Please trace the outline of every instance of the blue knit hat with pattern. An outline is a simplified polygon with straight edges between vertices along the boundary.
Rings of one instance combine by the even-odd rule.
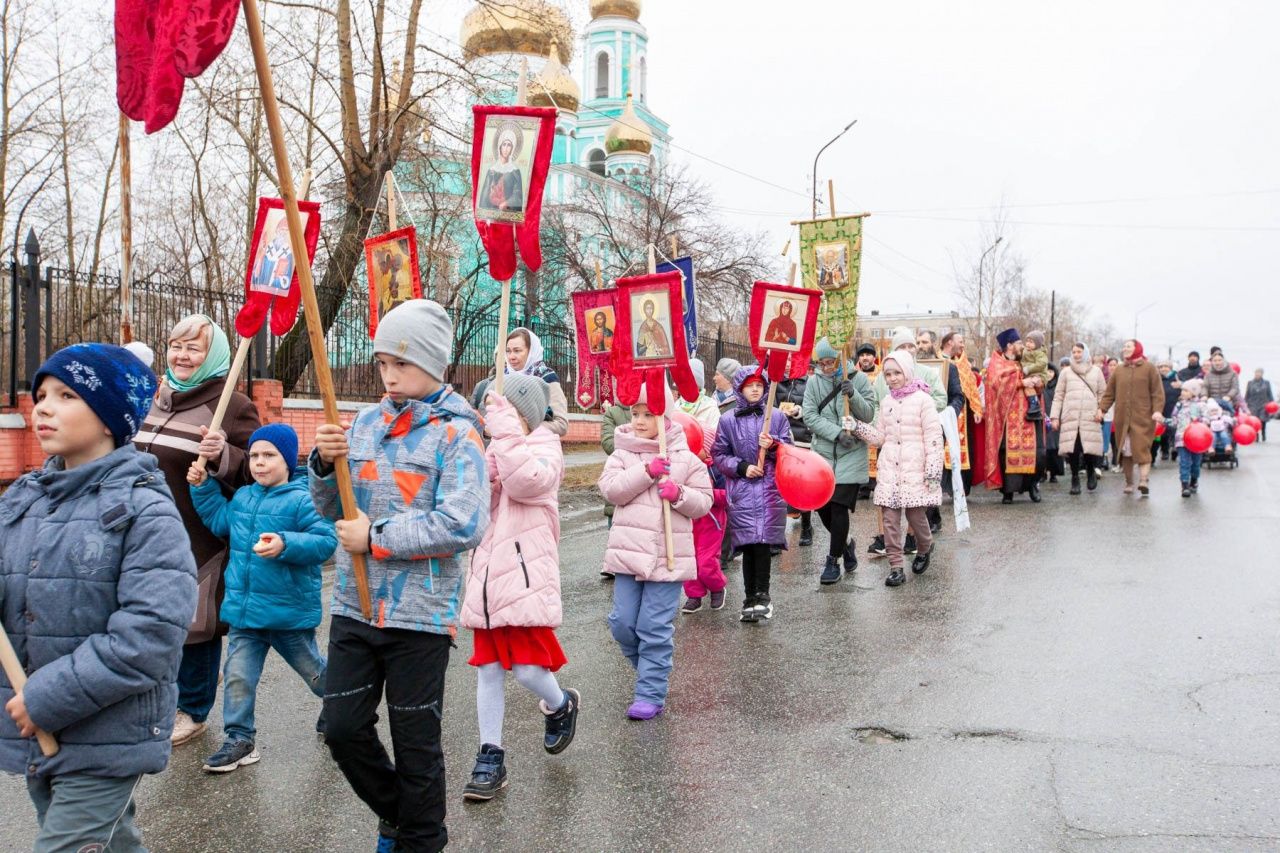
[[[66,347],[53,354],[34,374],[31,384],[33,398],[46,377],[56,377],[82,398],[112,434],[117,447],[123,446],[137,433],[151,407],[158,383],[155,373],[128,350],[116,345],[100,343],[82,343]]]
[[[272,423],[259,427],[250,437],[248,447],[252,448],[253,443],[260,440],[269,442],[277,449],[291,470],[298,464],[299,443],[297,433],[292,427],[284,423]]]

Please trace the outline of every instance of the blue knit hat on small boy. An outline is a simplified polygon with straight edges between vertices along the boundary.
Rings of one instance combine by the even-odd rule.
[[[296,431],[286,423],[272,423],[259,427],[250,437],[248,447],[252,448],[253,443],[257,441],[267,441],[275,447],[284,459],[291,471],[298,463],[299,443]]]
[[[46,377],[55,377],[80,396],[111,433],[117,447],[123,446],[137,433],[151,407],[158,383],[155,373],[129,351],[119,346],[101,343],[82,343],[66,347],[53,354],[34,374],[31,384],[33,398]]]

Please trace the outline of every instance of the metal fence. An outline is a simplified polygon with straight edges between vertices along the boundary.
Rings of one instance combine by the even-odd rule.
[[[0,374],[8,391],[18,391],[46,355],[74,342],[119,340],[122,309],[118,275],[90,275],[54,267],[40,268],[37,262],[8,266],[5,271],[11,288],[7,299],[0,300],[0,332],[4,332]],[[133,282],[133,336],[163,355],[168,334],[179,320],[192,313],[205,313],[231,334],[241,300],[241,294],[174,284],[151,278]],[[368,298],[352,287],[341,295],[337,314],[325,336],[337,397],[344,400],[372,401],[383,395],[368,332]],[[468,395],[493,370],[498,330],[497,312],[469,310],[464,304],[450,312],[456,329],[446,381]],[[568,399],[575,400],[575,330],[564,317],[512,317],[510,325],[529,327],[542,341],[545,362],[558,374]],[[747,365],[754,359],[741,333],[720,329],[711,335],[703,334],[698,337],[696,355],[706,363],[709,382],[719,359],[729,356]],[[256,343],[251,361],[255,378],[274,376],[279,340],[264,334]],[[320,396],[310,364],[289,393],[289,397],[315,398]],[[38,340],[26,336],[27,319],[33,317],[40,330]],[[38,301],[35,312],[28,303]],[[29,282],[34,271],[35,287]]]

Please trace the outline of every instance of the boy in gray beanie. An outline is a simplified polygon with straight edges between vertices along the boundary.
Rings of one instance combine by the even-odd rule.
[[[452,342],[452,324],[441,306],[429,300],[411,300],[394,307],[380,322],[373,348],[387,396],[359,413],[348,433],[332,423],[319,427],[308,467],[312,499],[321,515],[334,521],[339,541],[325,688],[326,743],[354,791],[380,817],[380,845],[407,850],[438,850],[446,847],[444,762],[440,744],[445,669],[458,621],[463,570],[461,554],[476,547],[489,524],[490,486],[477,415],[464,398],[442,383]],[[349,465],[360,509],[357,520],[343,521],[333,464]],[[366,554],[372,618],[364,618],[352,574],[352,554]],[[375,727],[384,689],[396,762],[392,763]]]
[[[722,414],[732,410],[737,405],[733,387],[733,379],[742,366],[737,360],[726,357],[717,362],[716,372],[713,378],[716,390],[715,399],[720,408]]]

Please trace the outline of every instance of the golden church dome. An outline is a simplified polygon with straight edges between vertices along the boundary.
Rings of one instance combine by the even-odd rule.
[[[605,146],[607,154],[630,152],[649,154],[652,149],[652,133],[648,126],[640,119],[634,110],[631,93],[628,93],[625,107],[622,113],[611,125],[606,133]]]
[[[553,38],[548,54],[548,60],[529,88],[528,102],[531,106],[548,107],[556,107],[565,112],[576,112],[581,101],[581,92],[577,83],[558,58],[558,42]]]
[[[567,65],[571,59],[573,38],[571,24],[566,14],[560,8],[542,0],[499,0],[494,2],[476,6],[464,17],[460,40],[468,57],[508,53],[547,55],[553,42],[557,43],[560,62]]]
[[[592,19],[598,18],[603,16],[612,15],[638,20],[641,12],[641,0],[591,0],[590,7],[590,12]]]

